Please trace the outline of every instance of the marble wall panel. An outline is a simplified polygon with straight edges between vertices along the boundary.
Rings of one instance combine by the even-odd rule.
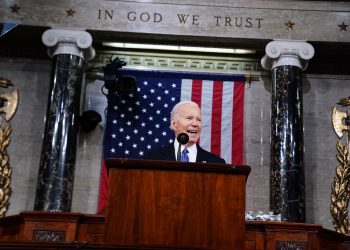
[[[10,165],[12,168],[12,192],[8,214],[15,214],[25,210],[33,210],[35,192],[42,142],[42,135],[44,128],[44,120],[46,112],[46,105],[48,97],[48,90],[51,66],[49,61],[35,61],[35,64],[31,61],[15,61],[8,59],[0,59],[0,76],[11,80],[19,92],[19,102],[16,114],[11,121],[12,129],[10,145],[8,147],[8,152],[10,159]]]

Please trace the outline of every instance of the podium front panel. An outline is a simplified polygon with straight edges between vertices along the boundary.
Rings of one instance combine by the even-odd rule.
[[[145,160],[146,167],[141,167],[137,164],[127,163],[128,167],[115,165],[109,168],[109,182],[108,199],[106,213],[106,228],[105,233],[106,241],[124,245],[168,246],[177,247],[228,249],[242,249],[245,229],[244,219],[245,209],[245,188],[247,172],[242,171],[238,173],[234,171],[213,171],[217,168],[211,164],[188,164],[184,166],[178,163],[171,163],[165,162],[160,164],[169,164],[161,167]],[[202,171],[207,167],[211,171]],[[229,165],[223,167],[229,168]]]

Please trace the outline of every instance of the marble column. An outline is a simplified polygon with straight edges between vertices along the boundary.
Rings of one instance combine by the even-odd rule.
[[[43,33],[42,38],[43,43],[48,47],[48,53],[53,59],[49,94],[46,117],[44,135],[38,177],[34,210],[42,211],[65,212],[69,212],[71,208],[73,189],[75,163],[79,126],[78,121],[80,114],[80,103],[85,61],[93,58],[95,54],[92,44],[92,38],[90,34],[85,31],[79,30],[57,29],[49,29]]]
[[[272,95],[271,118],[271,142],[270,189],[270,209],[276,214],[281,214],[282,221],[301,222],[305,222],[305,202],[303,148],[303,112],[302,89],[302,73],[307,67],[308,60],[312,58],[314,54],[314,50],[312,46],[304,41],[282,40],[274,40],[267,45],[265,50],[266,54],[261,61],[263,67],[268,70],[272,70]]]

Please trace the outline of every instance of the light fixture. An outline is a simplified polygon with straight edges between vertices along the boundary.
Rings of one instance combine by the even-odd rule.
[[[253,54],[256,52],[255,50],[239,49],[220,48],[210,47],[198,47],[188,46],[166,45],[147,44],[131,43],[127,43],[107,42],[103,42],[103,46],[119,48],[140,49],[160,50],[177,51],[198,52],[216,53],[235,54]]]

